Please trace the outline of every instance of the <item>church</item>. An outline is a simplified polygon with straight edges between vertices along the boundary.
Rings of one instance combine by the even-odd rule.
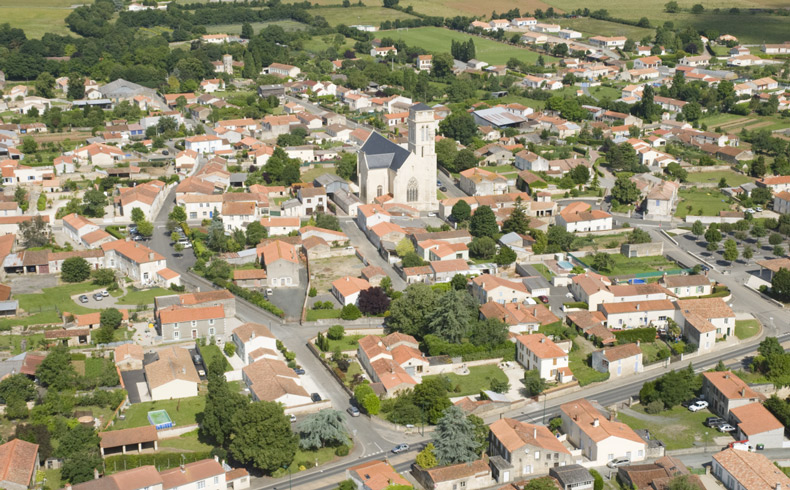
[[[360,189],[360,200],[366,204],[372,203],[376,198],[388,194],[392,196],[394,202],[407,204],[421,211],[430,211],[438,208],[436,188],[437,174],[437,160],[435,152],[435,136],[437,125],[433,109],[424,103],[419,103],[409,107],[408,126],[408,150],[385,138],[377,132],[372,132],[358,153],[358,181]]]

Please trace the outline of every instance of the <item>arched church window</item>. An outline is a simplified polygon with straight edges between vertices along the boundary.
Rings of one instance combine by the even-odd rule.
[[[418,200],[418,184],[416,179],[413,177],[408,181],[407,192],[407,202],[414,202]]]

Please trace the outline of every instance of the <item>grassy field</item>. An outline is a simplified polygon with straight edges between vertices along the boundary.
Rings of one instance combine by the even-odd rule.
[[[156,297],[172,294],[177,294],[174,291],[157,287],[157,288],[135,291],[131,291],[117,300],[118,304],[124,305],[153,304]]]
[[[705,432],[708,432],[707,439],[709,443],[713,441],[713,438],[723,434],[713,429],[706,428],[703,424],[706,418],[711,416],[710,412],[706,410],[692,412],[681,406],[677,406],[670,410],[664,411],[655,416],[655,421],[642,420],[619,412],[618,419],[633,429],[648,429],[652,436],[662,441],[666,446],[666,450],[673,450],[692,447],[695,442],[704,446],[706,438]],[[643,407],[636,405],[633,409],[638,412],[644,413]]]
[[[736,320],[735,333],[739,340],[743,340],[754,336],[758,334],[760,330],[760,324],[758,320],[753,319],[751,320]]]
[[[759,117],[754,115],[748,116],[741,116],[729,114],[718,114],[702,119],[699,121],[706,124],[712,130],[721,130],[728,133],[739,133],[744,128],[748,130],[763,129],[771,131],[790,127],[790,121],[776,116]]]
[[[316,460],[319,465],[330,462],[336,458],[334,446],[310,451],[301,449],[297,449],[292,463],[287,470],[281,468],[272,473],[272,477],[278,478],[301,471],[314,467]]]
[[[717,189],[709,189],[711,190],[693,188],[680,190],[678,194],[680,199],[676,211],[675,216],[679,218],[685,218],[687,214],[710,216],[716,216],[721,211],[731,210],[731,206],[728,202],[728,199]]]
[[[619,254],[611,254],[611,257],[614,259],[615,265],[609,275],[613,276],[635,274],[647,272],[655,272],[664,269],[673,269],[679,267],[674,263],[662,256],[634,257],[629,258]]]
[[[169,416],[176,426],[183,426],[197,423],[196,418],[198,414],[203,412],[205,405],[205,397],[198,396],[198,397],[147,402],[132,405],[125,413],[125,420],[117,420],[114,426],[115,429],[120,429],[138,427],[150,425],[147,417],[148,411],[159,410],[166,410]]]
[[[380,6],[371,6],[367,7],[331,8],[317,8],[309,10],[311,15],[324,17],[330,25],[334,25],[343,24],[347,25],[358,24],[373,25],[378,26],[383,22],[388,20],[393,21],[400,19],[414,19],[415,16],[396,10],[384,8]]]
[[[620,98],[622,92],[618,89],[613,87],[599,86],[589,88],[590,94],[600,100],[606,98],[613,100]]]
[[[531,264],[546,280],[551,281],[553,276],[550,270],[543,264]]]
[[[463,376],[452,373],[432,376],[425,376],[424,379],[440,376],[447,377],[451,382],[453,389],[450,394],[452,396],[466,396],[480,393],[480,391],[490,389],[491,380],[508,381],[507,375],[496,365],[484,365],[469,368],[469,374]]]
[[[52,288],[44,288],[41,293],[23,294],[18,294],[13,296],[19,301],[19,308],[28,313],[42,313],[41,318],[48,318],[48,320],[40,323],[60,323],[60,319],[57,314],[57,311],[63,312],[67,311],[71,313],[90,313],[96,310],[90,309],[76,303],[71,299],[72,295],[84,293],[97,289],[96,286],[88,282],[76,284],[66,284]],[[17,326],[20,320],[17,320]]]
[[[754,179],[743,174],[732,171],[721,170],[723,171],[703,172],[697,172],[689,173],[688,176],[687,181],[691,183],[717,183],[723,178],[725,178],[729,186],[737,186],[754,181]]]
[[[71,11],[70,7],[76,3],[70,0],[34,0],[30,3],[25,2],[24,7],[19,1],[5,0],[0,0],[0,17],[2,21],[10,23],[12,27],[24,29],[26,37],[40,39],[45,33],[51,33],[63,35],[74,34],[69,31],[64,21]]]
[[[194,430],[175,438],[160,439],[159,444],[160,450],[164,451],[173,450],[200,452],[209,452],[213,448],[211,445],[200,442],[198,438],[198,431]]]
[[[222,363],[224,372],[232,371],[232,367],[228,361],[220,350],[218,346],[214,345],[207,345],[200,347],[200,352],[202,356],[207,367],[217,361]]]
[[[569,28],[581,32],[584,36],[589,37],[598,35],[611,36],[624,36],[632,39],[639,40],[646,36],[654,34],[654,30],[602,20],[587,18],[578,18],[574,19],[563,19],[558,22],[565,28]]]
[[[307,25],[293,20],[279,20],[281,21],[263,22],[257,22],[251,23],[253,29],[256,34],[261,30],[273,25],[281,26],[286,31],[295,31],[307,29]],[[241,30],[242,24],[221,24],[217,25],[206,26],[206,30],[209,34],[214,33],[241,34]]]
[[[333,39],[334,36],[315,36],[302,42],[302,46],[305,51],[317,54],[322,53],[330,47],[334,46]],[[355,42],[352,38],[344,38],[343,44],[337,46],[338,52],[342,53],[346,50],[353,49]]]
[[[492,10],[501,12],[517,7],[523,12],[532,12],[536,9],[546,10],[550,5],[540,0],[494,0],[484,3],[472,0],[401,0],[398,5],[405,8],[410,6],[416,11],[425,15],[447,17],[453,17],[459,15],[490,15]],[[330,6],[342,5],[342,0],[313,0],[313,5]],[[377,0],[362,0],[362,3],[368,6],[380,6],[381,2]],[[298,0],[288,0],[283,3],[292,3]],[[358,3],[353,0],[353,4]]]
[[[786,3],[781,0],[728,0],[724,2],[685,0],[678,1],[682,11],[674,14],[664,12],[664,1],[636,2],[628,0],[611,0],[601,7],[606,9],[612,17],[634,20],[647,16],[652,26],[658,26],[667,21],[673,22],[677,28],[690,26],[702,30],[715,25],[719,32],[737,36],[741,42],[753,43],[772,42],[782,42],[786,39],[787,29],[787,18],[781,16],[753,13],[744,10],[750,7],[760,8],[771,7],[786,7]],[[568,11],[586,7],[593,9],[588,2],[580,0],[546,0],[553,8]],[[701,3],[707,11],[698,15],[690,14],[690,8],[697,3]],[[734,15],[727,13],[730,7],[742,8],[741,13]],[[721,9],[719,13],[713,11],[717,8]],[[624,30],[632,27],[623,25]],[[596,34],[608,34],[603,31]],[[565,20],[560,23],[565,27]],[[639,40],[640,36],[632,39]],[[616,34],[617,30],[610,33]]]
[[[402,40],[410,46],[420,47],[433,52],[449,52],[453,41],[465,41],[471,37],[473,38],[476,50],[475,58],[495,65],[504,65],[510,58],[514,57],[528,63],[535,63],[539,55],[535,52],[487,39],[472,36],[456,31],[435,27],[422,27],[405,30],[380,31],[379,36]],[[556,59],[544,55],[545,62],[555,61]]]
[[[24,338],[27,342],[28,350],[33,346],[38,344],[44,340],[44,334],[38,333],[33,334],[19,335],[4,335],[0,336],[0,349],[5,350],[10,350],[13,355],[16,355],[22,353],[21,343]]]
[[[308,183],[312,183],[315,178],[326,173],[336,175],[336,167],[332,164],[327,164],[325,165],[318,165],[311,169],[301,174],[301,178],[302,182]]]
[[[643,353],[643,360],[644,364],[651,364],[658,360],[658,352],[662,349],[668,349],[667,345],[663,341],[657,340],[655,342],[647,343],[641,343],[640,347]]]

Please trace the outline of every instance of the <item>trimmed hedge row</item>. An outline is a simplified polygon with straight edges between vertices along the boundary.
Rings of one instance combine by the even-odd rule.
[[[645,328],[640,328],[618,331],[614,331],[615,336],[619,344],[635,343],[635,342],[639,341],[647,343],[654,342],[656,338],[657,332],[655,327],[643,327]]]
[[[265,298],[260,292],[247,290],[227,281],[218,279],[213,282],[214,284],[221,288],[227,289],[234,294],[275,315],[283,318],[285,315],[283,311]]]

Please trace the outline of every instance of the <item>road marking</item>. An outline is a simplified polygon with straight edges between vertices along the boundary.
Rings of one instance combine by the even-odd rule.
[[[383,452],[383,449],[379,446],[377,442],[374,442],[374,445],[378,448],[380,452]]]

